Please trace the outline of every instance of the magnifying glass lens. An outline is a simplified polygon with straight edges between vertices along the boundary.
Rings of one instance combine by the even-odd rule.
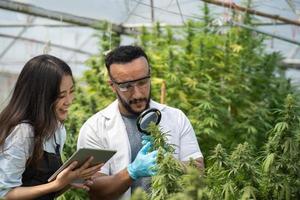
[[[139,131],[148,135],[150,134],[147,130],[148,127],[151,122],[155,123],[156,125],[159,124],[159,123],[161,119],[161,112],[158,110],[154,108],[150,108],[141,113],[137,119],[137,126]]]
[[[153,113],[149,113],[147,114],[142,118],[140,123],[141,129],[146,130],[148,126],[151,122],[154,122],[156,124],[158,118],[157,114],[152,112]]]

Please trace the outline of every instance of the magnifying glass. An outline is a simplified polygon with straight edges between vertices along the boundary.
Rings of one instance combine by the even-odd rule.
[[[154,108],[151,108],[144,111],[138,116],[137,121],[137,127],[139,131],[147,135],[150,135],[150,132],[147,131],[147,129],[150,123],[152,122],[158,125],[161,119],[161,113],[158,109]]]

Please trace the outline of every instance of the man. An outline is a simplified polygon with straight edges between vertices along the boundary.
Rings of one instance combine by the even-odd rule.
[[[109,83],[117,98],[114,102],[104,109],[92,116],[83,126],[80,131],[78,142],[78,148],[86,147],[91,148],[113,149],[117,150],[117,154],[107,163],[104,165],[98,175],[93,179],[94,183],[91,187],[90,194],[91,199],[114,199],[122,195],[126,198],[130,197],[132,189],[138,186],[142,187],[146,190],[149,189],[149,176],[155,175],[154,167],[155,169],[157,152],[148,152],[150,145],[149,141],[146,145],[142,146],[142,133],[139,132],[136,126],[136,122],[137,116],[149,107],[157,108],[161,112],[162,116],[161,121],[159,125],[164,131],[169,133],[168,139],[168,143],[175,145],[175,157],[184,162],[189,161],[190,158],[194,158],[199,168],[203,168],[203,157],[201,152],[193,129],[189,121],[182,111],[158,103],[154,101],[150,100],[151,88],[151,70],[148,62],[148,58],[144,51],[139,47],[135,46],[121,46],[110,52],[105,58],[105,62],[108,72],[110,78]]]

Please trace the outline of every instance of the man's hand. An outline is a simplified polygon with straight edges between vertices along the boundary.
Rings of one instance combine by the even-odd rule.
[[[195,162],[196,167],[202,170],[204,170],[204,166],[205,168],[203,158],[198,158],[194,160]]]
[[[153,137],[151,135],[147,135],[143,134],[142,137],[142,144],[144,145],[149,142],[152,144],[153,144]]]
[[[141,177],[143,177],[152,176],[156,174],[156,168],[157,162],[156,164],[157,154],[157,150],[154,151],[149,153],[148,152],[151,146],[151,142],[147,142],[138,153],[135,159],[132,163],[128,165],[127,169],[129,174],[132,179],[136,180]]]

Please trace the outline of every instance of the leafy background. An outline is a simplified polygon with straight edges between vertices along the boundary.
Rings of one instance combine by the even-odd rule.
[[[236,27],[229,27],[225,30],[211,25],[212,17],[206,5],[202,11],[205,17],[204,22],[190,21],[182,28],[160,27],[159,23],[153,28],[141,28],[141,34],[135,38],[136,44],[142,46],[150,57],[150,64],[152,68],[152,96],[154,100],[160,101],[161,87],[166,84],[165,104],[182,109],[190,120],[195,130],[200,146],[205,158],[206,167],[205,174],[191,168],[187,174],[178,177],[175,181],[179,181],[182,187],[160,197],[148,195],[139,189],[131,199],[300,199],[300,171],[299,93],[284,76],[284,69],[281,65],[282,57],[279,53],[269,53],[265,51],[264,37],[254,32]],[[100,24],[96,35],[99,39],[99,54],[90,58],[87,63],[90,67],[77,82],[76,90],[76,99],[71,109],[69,118],[66,124],[69,135],[65,147],[64,156],[68,158],[75,150],[79,129],[86,119],[106,106],[116,98],[107,84],[108,77],[104,63],[104,54],[110,49],[120,44],[120,36],[110,30],[108,24]],[[86,199],[88,195],[84,191],[71,190],[57,199]],[[242,18],[244,24],[252,25],[253,20],[250,15],[245,14]],[[233,17],[240,17],[233,13]]]

